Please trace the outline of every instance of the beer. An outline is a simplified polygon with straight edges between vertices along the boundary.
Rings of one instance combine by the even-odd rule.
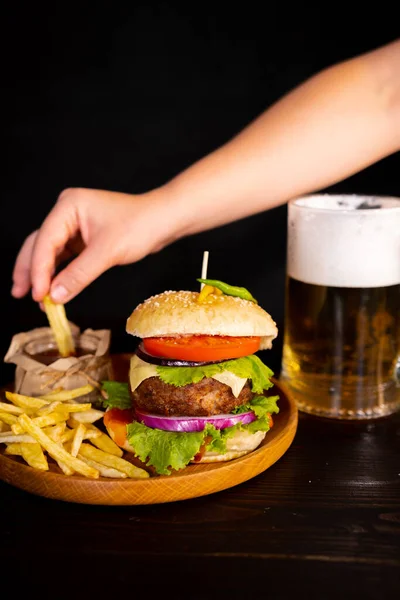
[[[377,417],[392,413],[400,407],[400,280],[400,200],[341,196],[315,195],[289,203],[288,232],[288,253],[284,345],[281,378],[291,390],[300,410],[324,416],[352,419]]]
[[[286,294],[287,301],[282,378],[289,381],[301,410],[321,414],[335,414],[339,416],[377,416],[393,412],[399,400],[395,379],[400,333],[400,284],[377,288],[351,288],[322,286],[301,282],[288,276]]]

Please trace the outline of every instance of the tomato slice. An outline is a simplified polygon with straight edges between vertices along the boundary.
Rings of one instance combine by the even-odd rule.
[[[154,356],[166,358],[203,362],[231,359],[246,356],[254,353],[259,349],[261,337],[251,336],[236,337],[224,336],[194,335],[192,336],[162,337],[145,338],[143,341],[144,348],[146,352]]]
[[[122,447],[126,440],[127,432],[126,426],[134,420],[133,409],[125,409],[113,408],[105,412],[103,419],[104,423],[106,427],[112,430],[114,434],[115,443]]]

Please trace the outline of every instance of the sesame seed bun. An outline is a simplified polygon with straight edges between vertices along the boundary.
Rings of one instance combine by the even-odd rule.
[[[137,307],[127,320],[126,330],[129,334],[141,338],[186,335],[256,336],[261,337],[260,350],[271,348],[273,339],[277,337],[278,332],[276,324],[268,313],[257,304],[240,298],[226,295],[215,296],[207,303],[198,303],[199,293],[188,291],[167,291],[161,294],[151,297]]]

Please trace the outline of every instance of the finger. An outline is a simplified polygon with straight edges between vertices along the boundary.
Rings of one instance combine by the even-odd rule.
[[[18,254],[15,264],[12,277],[13,283],[11,294],[16,298],[20,298],[26,295],[31,287],[31,263],[33,250],[38,233],[38,231],[33,231],[25,240]]]
[[[103,239],[98,241],[94,241],[74,260],[62,271],[56,276],[52,283],[51,287],[50,294],[54,302],[60,303],[64,303],[72,299],[100,275],[114,264],[111,259],[111,251],[112,245],[109,246],[109,251]]]
[[[64,262],[79,254],[86,247],[78,231],[78,235],[73,238],[66,243],[64,248],[60,250],[60,251],[57,257],[57,266]]]
[[[45,220],[38,233],[32,254],[31,271],[32,291],[33,299],[40,302],[49,291],[52,277],[54,273],[58,259],[68,241],[75,235],[78,229],[78,222],[75,210],[72,205],[64,203],[58,203],[53,209]]]

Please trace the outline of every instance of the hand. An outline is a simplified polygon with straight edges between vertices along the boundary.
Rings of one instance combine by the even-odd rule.
[[[75,296],[105,271],[115,265],[121,265],[134,262],[153,252],[157,251],[178,237],[177,230],[178,223],[172,220],[172,211],[168,210],[168,203],[164,196],[162,202],[157,191],[137,196],[113,192],[85,189],[67,189],[60,196],[57,202],[39,229],[31,234],[25,241],[19,253],[14,267],[12,295],[17,298],[25,296],[32,287],[33,299],[39,302],[49,293],[55,302],[65,303]],[[78,256],[51,281],[57,266],[73,255]]]

